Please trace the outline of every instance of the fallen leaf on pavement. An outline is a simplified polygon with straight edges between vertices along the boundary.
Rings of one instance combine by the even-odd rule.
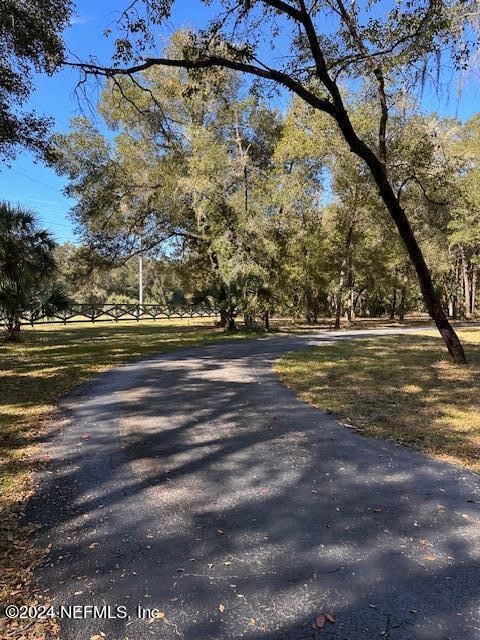
[[[154,611],[153,618],[156,619],[163,619],[165,618],[165,614],[164,612],[156,611],[155,613]]]
[[[320,629],[324,627],[326,619],[326,618],[323,614],[319,614],[316,618],[315,622],[315,626]]]
[[[221,603],[222,604],[219,604],[218,608],[221,613],[224,613],[225,609],[225,605]]]
[[[163,612],[157,611],[153,613],[152,617],[149,618],[147,622],[147,624],[151,624],[157,620],[160,620],[165,619],[165,613]]]

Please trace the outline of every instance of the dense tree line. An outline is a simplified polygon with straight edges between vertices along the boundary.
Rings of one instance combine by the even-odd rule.
[[[190,263],[196,276],[188,285],[198,299],[214,299],[221,305],[223,322],[232,327],[239,307],[248,325],[278,307],[304,312],[313,320],[324,310],[334,313],[337,327],[344,310],[350,319],[356,312],[404,314],[408,306],[419,306],[416,288],[456,362],[465,362],[464,350],[446,314],[471,316],[475,311],[477,268],[476,233],[476,119],[462,127],[416,111],[410,97],[436,77],[438,83],[445,61],[458,73],[466,68],[478,43],[480,16],[477,0],[400,0],[392,6],[336,0],[275,0],[220,0],[204,30],[177,33],[159,55],[158,39],[173,7],[172,0],[133,0],[105,36],[116,34],[110,65],[99,64],[94,54],[86,61],[65,61],[61,32],[71,18],[72,6],[69,2],[58,12],[56,2],[34,2],[32,11],[14,0],[0,10],[0,34],[8,48],[1,90],[2,131],[1,152],[12,155],[19,144],[38,150],[70,178],[69,193],[79,200],[74,213],[92,264],[115,265],[138,251],[161,253],[163,262]],[[60,137],[54,149],[46,142],[47,120],[17,111],[31,93],[31,70],[52,72],[62,64],[71,64],[87,75],[105,79],[101,113],[116,136],[99,131],[85,118],[78,119],[71,135]],[[274,113],[261,95],[276,88],[294,97],[289,115]],[[243,76],[255,79],[246,92],[239,81]],[[299,119],[288,139],[289,120]]]
[[[162,26],[173,10],[173,0],[136,0],[127,7],[120,20],[120,32],[115,42],[115,52],[109,65],[101,65],[94,59],[74,64],[86,74],[108,79],[129,78],[137,84],[141,73],[160,68],[185,69],[194,77],[203,70],[221,69],[233,71],[288,91],[314,110],[327,116],[348,148],[361,162],[375,184],[379,197],[395,226],[415,270],[425,306],[443,338],[450,354],[455,362],[466,363],[463,347],[447,316],[410,219],[401,201],[402,182],[398,182],[398,172],[390,173],[393,151],[390,134],[391,118],[397,95],[425,84],[427,78],[440,77],[442,64],[447,61],[458,72],[467,66],[478,41],[479,15],[477,0],[452,0],[436,2],[429,0],[401,0],[393,5],[380,7],[377,2],[359,3],[342,0],[252,0],[236,2],[222,0],[214,7],[214,14],[208,25],[198,33],[191,33],[177,50],[165,49],[159,55],[158,41]],[[359,99],[370,101],[374,136],[367,136],[357,127],[349,98],[350,91]]]
[[[295,97],[284,115],[270,108],[260,91],[253,95],[229,69],[211,69],[193,75],[182,69],[157,66],[134,77],[111,78],[104,90],[99,109],[111,133],[97,128],[83,116],[72,123],[72,131],[56,138],[56,169],[69,177],[68,193],[77,200],[73,212],[84,245],[83,249],[62,248],[65,271],[79,296],[81,279],[90,278],[84,300],[136,302],[137,269],[135,257],[142,250],[147,257],[146,302],[212,301],[222,309],[223,322],[232,328],[240,311],[248,324],[268,321],[269,313],[286,314],[314,322],[321,316],[333,316],[338,327],[343,317],[386,315],[403,319],[408,311],[426,310],[412,261],[378,192],[378,186],[364,162],[353,153],[331,118]],[[423,113],[404,91],[390,106],[386,169],[398,188],[398,199],[407,215],[433,278],[436,294],[451,317],[474,315],[479,244],[479,167],[480,119],[475,117],[465,124]],[[348,107],[352,124],[365,141],[375,139],[377,106],[368,93],[348,96]],[[169,53],[175,57],[192,35],[179,31],[171,40]],[[92,282],[92,264],[97,262],[97,274]]]

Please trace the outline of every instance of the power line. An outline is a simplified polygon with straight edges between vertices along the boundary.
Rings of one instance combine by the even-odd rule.
[[[70,236],[59,234],[54,231],[53,232],[57,239],[71,242],[75,240],[73,230],[70,225],[55,221],[45,220],[41,222],[47,227],[58,227],[64,229],[72,229],[72,235]],[[27,179],[37,183],[53,191],[58,194],[59,189],[55,187],[12,167],[11,170],[21,176]],[[65,216],[68,214],[59,210],[54,210],[44,209],[41,207],[37,207],[40,209],[39,216],[45,216],[45,214],[54,213],[61,214]],[[26,201],[34,202],[30,197]]]
[[[53,214],[56,216],[59,214],[66,219],[68,215],[68,212],[57,209],[46,208],[40,204],[41,205],[35,204],[35,200],[29,199],[24,199],[25,202],[29,203],[30,206],[34,207],[36,213],[42,224],[47,224],[52,226],[56,226],[68,229],[72,229],[72,225],[65,222],[59,222],[56,218],[52,221],[48,219],[43,221],[41,218],[45,218],[48,214]]]
[[[12,167],[11,170],[16,173],[26,178],[50,189],[58,193],[60,190],[57,188],[44,182],[43,181],[28,175],[19,170]]]
[[[52,190],[58,193],[59,189],[52,186],[19,170],[15,168],[11,167],[12,171],[28,179]],[[35,206],[43,210],[40,215],[47,213],[58,213],[64,216],[68,214],[59,210],[43,209],[41,206],[35,205],[34,199],[28,198],[26,200],[31,202]],[[46,221],[46,224],[53,226],[57,226],[69,229],[71,228],[70,225],[55,221],[55,222]]]
[[[35,199],[26,198],[21,201],[27,202],[31,206],[37,209],[41,210],[47,208],[49,213],[56,213],[65,216],[69,214],[63,210],[49,207],[49,201],[43,201]]]
[[[78,240],[77,238],[70,236],[63,235],[55,233],[52,232],[52,235],[56,238],[54,239],[70,242],[74,242]]]
[[[49,205],[54,204],[54,205],[57,203],[48,200],[44,200],[35,198],[23,197],[22,202],[28,203],[28,205],[33,207],[37,209],[44,209],[48,207],[48,213],[57,213],[67,217],[68,214],[69,213],[61,209],[53,208]],[[12,196],[6,195],[5,198],[12,201],[16,199],[16,196]]]
[[[41,222],[44,224],[46,224],[52,226],[56,226],[64,228],[71,230],[73,230],[72,226],[70,225],[55,221],[53,222],[46,220]],[[48,211],[45,213],[49,213]]]

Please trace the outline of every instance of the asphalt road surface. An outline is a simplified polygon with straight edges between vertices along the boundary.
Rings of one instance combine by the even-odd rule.
[[[60,640],[86,640],[103,633],[106,640],[182,639],[191,640],[273,639],[400,640],[480,640],[480,530],[479,523],[480,477],[461,468],[439,462],[395,444],[362,437],[302,401],[280,383],[271,368],[276,358],[293,349],[352,336],[320,333],[304,336],[278,336],[199,347],[149,358],[103,373],[63,404],[65,418],[46,449],[54,460],[29,508],[28,517],[41,523],[41,545],[53,545],[36,578],[55,605],[98,606],[97,611],[68,609],[62,614],[86,617],[61,620]],[[158,618],[147,620],[146,609],[158,609]],[[354,338],[385,332],[354,332]]]

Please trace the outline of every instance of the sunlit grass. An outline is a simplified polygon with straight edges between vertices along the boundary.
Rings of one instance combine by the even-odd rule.
[[[235,338],[246,337],[245,333],[228,334],[212,327],[212,319],[183,320],[150,322],[125,322],[98,324],[47,325],[25,330],[23,343],[9,345],[0,339],[0,573],[0,601],[23,605],[36,603],[35,596],[30,587],[33,569],[42,557],[43,551],[34,545],[29,527],[21,526],[19,514],[25,499],[33,490],[30,453],[35,451],[36,441],[43,440],[50,424],[49,416],[56,407],[58,399],[68,393],[78,384],[105,369],[149,354]],[[28,622],[28,637],[35,638],[45,637],[45,623],[39,622],[32,627]],[[0,618],[0,637],[6,637],[8,620]]]
[[[19,459],[24,457],[35,438],[34,427],[55,408],[57,400],[92,375],[109,367],[152,353],[245,336],[240,332],[232,335],[211,327],[212,320],[195,319],[153,322],[125,322],[97,324],[45,325],[24,330],[24,341],[18,344],[10,344],[0,341],[0,493],[4,496],[9,489],[16,493],[24,478]]]
[[[469,467],[480,473],[480,333],[479,329],[466,329],[459,332],[466,346],[469,364],[464,367],[450,363],[441,339],[430,335],[406,335],[337,342],[289,355],[278,362],[277,370],[286,384],[298,392],[302,398],[323,410],[328,410],[338,415],[342,420],[367,435],[395,440],[428,453]]]

